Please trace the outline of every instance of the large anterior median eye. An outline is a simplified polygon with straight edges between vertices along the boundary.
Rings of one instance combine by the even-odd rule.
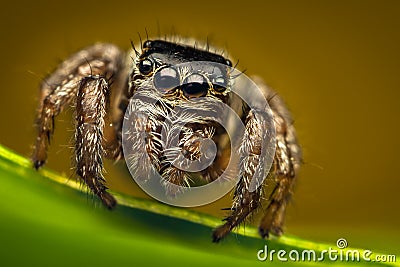
[[[186,78],[185,79],[183,83],[182,88],[183,92],[186,97],[191,98],[204,96],[208,93],[209,85],[205,77],[199,74],[192,74]]]
[[[156,88],[162,92],[166,92],[179,86],[180,82],[179,75],[176,69],[172,67],[165,67],[156,72],[154,76],[154,84]]]

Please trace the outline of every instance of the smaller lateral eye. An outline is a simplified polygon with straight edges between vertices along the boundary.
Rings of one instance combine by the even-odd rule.
[[[139,70],[143,75],[147,75],[151,73],[153,70],[154,65],[152,61],[151,60],[146,58],[146,59],[143,60],[139,62],[139,67],[138,65]]]
[[[212,80],[214,90],[216,90],[218,92],[222,92],[226,90],[227,86],[227,81],[226,77],[220,76],[221,77],[217,77]]]
[[[180,83],[180,78],[178,73],[176,69],[172,67],[165,67],[156,72],[154,76],[154,84],[157,89],[162,92],[167,92],[168,90],[176,88]]]

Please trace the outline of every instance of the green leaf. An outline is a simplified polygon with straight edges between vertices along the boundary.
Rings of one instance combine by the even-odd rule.
[[[1,179],[0,190],[0,216],[1,242],[0,259],[3,266],[161,266],[250,266],[271,264],[268,259],[264,262],[257,260],[257,252],[267,244],[269,251],[283,249],[288,252],[294,250],[300,252],[312,249],[318,253],[330,247],[337,249],[336,244],[321,244],[286,235],[279,238],[273,237],[269,240],[260,239],[255,228],[251,227],[241,228],[217,245],[211,242],[211,233],[213,228],[221,224],[221,219],[186,209],[169,206],[155,201],[142,199],[114,193],[120,205],[113,211],[106,210],[86,191],[85,187],[46,169],[37,172],[32,167],[30,161],[1,146],[0,147],[0,175]],[[275,255],[272,265],[347,265],[356,263],[342,261],[330,262],[327,256],[323,262],[279,262]],[[366,266],[379,265],[400,266],[395,264],[360,261],[358,265],[362,264]],[[359,253],[364,253],[363,249],[357,249]]]

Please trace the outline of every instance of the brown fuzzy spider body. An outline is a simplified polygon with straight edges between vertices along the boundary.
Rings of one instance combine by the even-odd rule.
[[[76,109],[75,151],[77,174],[108,208],[113,208],[116,204],[114,197],[108,193],[102,172],[103,166],[103,158],[119,159],[124,157],[122,149],[122,123],[130,99],[139,95],[157,100],[153,107],[147,107],[149,118],[145,122],[137,118],[137,126],[148,133],[145,143],[141,144],[132,137],[131,141],[136,153],[132,164],[140,164],[140,157],[144,154],[148,155],[152,164],[165,180],[177,185],[190,185],[191,174],[172,164],[169,160],[176,151],[166,151],[163,147],[160,137],[165,120],[165,114],[175,107],[206,109],[210,99],[235,107],[245,127],[240,149],[248,154],[242,155],[238,165],[240,178],[234,193],[234,201],[230,214],[223,225],[213,231],[213,241],[218,242],[242,222],[256,209],[260,207],[262,198],[268,198],[265,213],[259,227],[260,236],[265,237],[271,232],[277,235],[282,233],[284,215],[301,159],[301,154],[290,115],[281,99],[259,79],[254,79],[267,100],[271,109],[276,133],[276,141],[274,161],[269,175],[273,180],[273,187],[266,196],[261,187],[254,191],[249,191],[249,184],[255,172],[254,166],[261,162],[262,137],[266,129],[263,110],[250,110],[246,104],[235,101],[229,89],[230,74],[223,66],[231,67],[231,62],[220,55],[185,45],[167,41],[156,40],[145,42],[140,53],[135,50],[134,62],[123,52],[112,44],[97,44],[80,51],[66,60],[42,83],[38,121],[38,134],[33,155],[34,167],[38,169],[44,164],[47,158],[47,150],[54,125],[54,119],[66,105],[74,105]],[[185,158],[194,161],[200,158],[208,150],[201,147],[200,138],[211,138],[217,146],[218,152],[211,166],[197,172],[193,175],[207,182],[217,179],[221,172],[225,170],[230,153],[226,133],[219,125],[207,118],[200,115],[194,117],[182,116],[176,119],[185,126],[179,137],[179,150]],[[221,68],[212,70],[213,75],[207,74],[207,69],[202,72],[196,72],[173,68],[177,63],[207,61],[222,64]],[[166,186],[167,194],[178,194]],[[191,104],[196,99],[196,105]]]

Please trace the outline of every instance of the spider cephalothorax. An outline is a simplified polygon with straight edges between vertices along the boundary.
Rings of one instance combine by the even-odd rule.
[[[227,160],[230,156],[230,141],[224,128],[214,120],[223,105],[228,105],[235,109],[244,125],[238,151],[240,160],[237,165],[238,183],[235,190],[231,214],[225,219],[226,223],[213,232],[213,241],[219,241],[256,209],[261,206],[261,198],[267,198],[267,205],[259,229],[262,237],[268,236],[269,232],[279,235],[282,231],[285,210],[298,169],[301,157],[290,115],[281,99],[259,79],[254,79],[272,110],[251,109],[242,101],[238,101],[232,93],[231,60],[205,49],[199,49],[185,44],[159,40],[147,40],[140,51],[129,57],[115,46],[108,44],[96,44],[73,55],[59,66],[42,84],[38,123],[38,135],[33,156],[34,167],[39,168],[45,161],[54,119],[66,104],[76,105],[76,116],[75,149],[77,174],[102,201],[109,208],[115,207],[116,201],[108,192],[102,172],[103,158],[119,159],[125,157],[127,164],[136,166],[134,175],[148,179],[149,166],[143,164],[148,156],[152,165],[165,181],[166,194],[175,195],[180,193],[167,184],[190,186],[193,180],[208,182],[218,178],[227,167]],[[275,129],[273,165],[268,175],[273,181],[270,190],[263,191],[261,186],[256,190],[249,190],[249,184],[256,171],[254,167],[263,161],[262,147],[267,129],[272,123]],[[211,147],[201,141],[208,138],[216,143],[217,153],[210,166],[189,171],[184,166],[188,161],[197,162],[203,157],[208,158]],[[146,134],[144,139],[134,131],[121,132],[126,111],[133,112],[133,126]],[[124,133],[132,152],[129,156],[122,152],[122,137]],[[173,148],[165,147],[171,138],[179,140]],[[271,121],[266,117],[267,113],[272,115]],[[177,163],[178,154],[183,155]]]

